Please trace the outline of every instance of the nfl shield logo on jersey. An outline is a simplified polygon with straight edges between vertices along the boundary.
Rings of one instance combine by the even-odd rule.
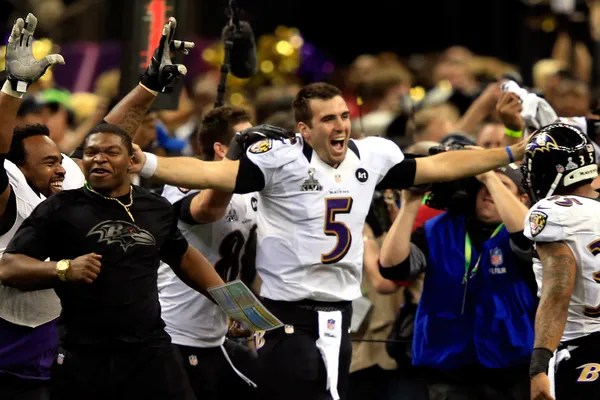
[[[197,356],[195,355],[190,355],[189,357],[189,361],[190,365],[195,366],[197,366],[198,362]]]
[[[499,248],[495,248],[491,250],[490,251],[491,264],[496,267],[497,267],[503,264],[503,254],[501,249]]]
[[[537,236],[543,230],[546,225],[547,221],[547,214],[537,210],[531,212],[529,220],[531,233],[532,237]]]
[[[333,330],[335,327],[335,320],[333,319],[328,319],[327,324],[327,329],[329,330]]]
[[[63,353],[59,353],[57,357],[57,363],[58,365],[62,365],[64,362],[65,355]]]

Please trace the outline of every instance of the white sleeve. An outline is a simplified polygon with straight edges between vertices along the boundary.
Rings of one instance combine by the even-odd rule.
[[[249,147],[246,153],[246,157],[250,162],[258,167],[264,176],[265,185],[261,192],[269,192],[277,181],[274,177],[280,168],[294,161],[300,156],[302,156],[302,148],[303,144],[301,136],[298,134],[296,139],[293,143],[288,140],[283,141],[279,140],[267,139],[262,140],[255,143]]]
[[[370,169],[378,175],[378,184],[382,180],[390,169],[404,160],[404,155],[400,149],[395,143],[388,139],[374,136],[354,141],[359,151],[361,159],[368,163]]]
[[[196,194],[200,192],[200,190],[191,190],[186,188],[169,185],[164,185],[162,190],[161,196],[165,198],[172,204],[174,204],[185,197],[189,194]]]
[[[65,177],[63,184],[63,189],[66,190],[73,189],[77,189],[83,187],[85,182],[85,178],[80,168],[71,158],[64,154],[63,153],[63,158],[62,165],[66,172]]]
[[[535,242],[549,242],[564,241],[568,239],[570,228],[569,217],[570,215],[569,208],[556,204],[556,202],[544,199],[532,207],[526,217],[524,228],[524,235],[531,240]]]

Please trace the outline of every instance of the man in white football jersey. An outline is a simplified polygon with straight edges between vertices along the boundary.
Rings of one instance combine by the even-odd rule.
[[[375,188],[403,188],[437,181],[454,180],[482,173],[522,158],[525,143],[510,147],[473,152],[453,151],[430,157],[406,159],[398,147],[387,139],[372,137],[357,141],[351,140],[349,111],[339,89],[326,83],[313,83],[302,88],[296,96],[293,106],[299,133],[287,140],[266,139],[250,145],[240,161],[211,163],[189,158],[162,158],[136,151],[136,166],[143,176],[151,176],[169,183],[192,188],[211,188],[238,193],[259,192],[257,270],[262,281],[261,294],[267,307],[285,324],[284,328],[270,331],[258,341],[259,357],[264,368],[259,388],[268,399],[345,399],[351,355],[349,330],[351,315],[351,301],[361,296],[360,289],[363,255],[362,231]],[[255,127],[244,133],[260,135],[271,128]]]
[[[56,144],[50,139],[48,128],[42,125],[30,125],[23,127],[15,127],[18,110],[28,86],[39,79],[51,64],[65,64],[61,55],[50,55],[40,61],[35,60],[32,53],[33,36],[38,20],[32,13],[24,20],[20,18],[15,22],[7,47],[6,62],[7,78],[0,94],[0,257],[20,226],[37,205],[53,194],[62,190],[81,188],[84,183],[84,177],[77,163],[61,152]],[[57,318],[61,310],[60,303],[53,289],[26,292],[0,284],[0,399],[45,399],[48,395],[48,384],[52,362],[56,359],[57,335]],[[118,124],[131,135],[136,131],[146,111],[160,90],[146,80],[147,86],[138,85],[106,115],[105,122]],[[157,69],[153,74],[154,82],[160,74]],[[169,64],[171,59],[161,60]]]
[[[228,317],[217,305],[182,282],[167,264],[162,263],[158,271],[159,298],[166,329],[179,350],[192,387],[197,398],[209,400],[223,400],[235,398],[253,399],[257,391],[252,387],[257,366],[256,354],[247,347],[226,338],[228,330]],[[189,243],[203,254],[226,282],[241,278],[249,286],[256,274],[255,261],[257,194],[251,193],[242,195],[208,189],[201,191],[166,185],[162,195],[173,204],[180,220],[178,227]],[[236,107],[224,106],[213,109],[204,116],[198,135],[198,140],[204,159],[219,161],[225,157],[229,144],[235,133],[251,127],[251,117],[246,110]]]
[[[540,303],[536,314],[534,347],[530,367],[531,400],[554,399],[551,388],[553,382],[557,400],[597,398],[600,391],[600,318],[600,265],[596,257],[600,252],[600,210],[599,193],[591,188],[591,183],[598,175],[594,148],[589,138],[577,128],[569,124],[555,123],[540,129],[528,140],[523,168],[525,180],[531,195],[538,202],[530,209],[525,224],[524,234],[533,242],[537,254],[533,266],[540,294]],[[548,367],[553,356],[555,361],[553,367]]]

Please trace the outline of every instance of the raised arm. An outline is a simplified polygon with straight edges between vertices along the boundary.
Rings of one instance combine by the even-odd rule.
[[[39,79],[52,64],[64,64],[64,58],[57,54],[52,54],[38,61],[34,58],[32,50],[33,35],[37,24],[37,18],[32,14],[28,14],[25,21],[21,18],[17,19],[12,29],[6,49],[6,72],[7,78],[2,88],[0,96],[0,215],[4,216],[6,207],[10,198],[11,191],[4,165],[4,161],[9,151],[16,122],[16,115],[21,103],[21,99],[26,92],[28,86]]]
[[[161,38],[158,46],[155,50],[150,63],[137,86],[116,105],[105,118],[106,122],[120,126],[132,137],[136,133],[145,115],[159,92],[163,92],[176,78],[186,75],[187,71],[186,66],[172,64],[170,52],[180,52],[188,55],[188,49],[195,47],[193,42],[174,40],[174,35],[177,24],[176,19],[171,17],[168,22],[164,25]]]
[[[529,210],[519,197],[515,196],[501,180],[493,170],[489,172],[476,177],[488,190],[494,202],[502,221],[510,233],[518,232],[522,232],[524,228],[524,222]],[[526,195],[521,195],[526,198]]]
[[[9,151],[16,119],[16,115],[21,102],[21,98],[12,96],[5,93],[3,88],[3,92],[0,93],[0,194],[0,225],[12,225],[14,218],[5,217],[5,211],[9,202],[11,195],[11,187],[9,183],[9,179],[5,169],[4,162]],[[10,226],[7,226],[5,230],[10,229]],[[16,214],[8,212],[7,214]]]
[[[389,230],[383,242],[380,253],[380,264],[383,268],[396,266],[404,262],[409,256],[411,252],[411,237],[413,225],[422,201],[423,195],[410,192],[409,190],[403,190],[402,195],[401,208],[397,216]]]
[[[105,118],[106,122],[117,125],[123,129],[131,136],[135,134],[148,110],[156,98],[159,92],[163,92],[176,78],[185,76],[187,72],[186,66],[179,64],[173,64],[171,58],[171,52],[179,52],[185,54],[195,46],[193,42],[174,40],[174,36],[177,22],[172,16],[164,26],[159,44],[155,50],[150,63],[137,86],[130,92],[113,108]]]

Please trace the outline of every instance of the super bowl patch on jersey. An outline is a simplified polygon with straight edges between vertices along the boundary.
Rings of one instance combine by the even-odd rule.
[[[249,149],[250,152],[254,154],[259,154],[264,153],[268,151],[272,148],[272,139],[263,139],[253,144]]]
[[[529,219],[530,229],[532,237],[534,237],[541,233],[546,225],[548,217],[546,213],[536,210],[531,212]]]

